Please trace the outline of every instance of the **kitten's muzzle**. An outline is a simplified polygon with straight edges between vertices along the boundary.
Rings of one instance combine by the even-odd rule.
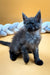
[[[33,28],[28,28],[29,33],[30,32],[33,31]]]

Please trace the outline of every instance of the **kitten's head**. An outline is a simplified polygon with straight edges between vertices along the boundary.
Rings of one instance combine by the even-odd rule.
[[[29,18],[23,13],[22,13],[24,24],[25,27],[28,32],[31,32],[39,30],[41,26],[40,27],[41,16],[41,12],[39,11],[35,17],[31,17]]]

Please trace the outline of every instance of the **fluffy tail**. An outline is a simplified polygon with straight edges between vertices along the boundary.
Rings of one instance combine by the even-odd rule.
[[[10,42],[0,41],[0,44],[8,46],[10,46],[11,43]]]

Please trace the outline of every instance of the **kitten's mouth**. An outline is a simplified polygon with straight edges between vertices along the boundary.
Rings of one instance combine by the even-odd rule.
[[[28,29],[29,32],[33,32],[33,29],[31,28]]]
[[[28,31],[31,32],[39,30],[40,29],[35,29],[29,28]]]

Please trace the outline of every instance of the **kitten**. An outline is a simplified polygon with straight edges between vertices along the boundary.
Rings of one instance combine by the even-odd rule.
[[[10,50],[9,51],[11,60],[15,61],[20,53],[22,53],[23,59],[25,63],[28,63],[29,61],[29,57],[28,52],[30,51],[34,54],[34,58],[35,64],[40,65],[44,64],[43,63],[43,61],[39,58],[38,49],[39,44],[41,39],[40,30],[41,32],[41,12],[39,11],[35,17],[31,17],[29,18],[23,13],[22,13],[24,24],[24,28],[17,32],[13,38],[12,42],[10,43],[12,44],[8,43],[8,46],[10,46]],[[2,41],[1,40],[1,42],[2,42]]]

